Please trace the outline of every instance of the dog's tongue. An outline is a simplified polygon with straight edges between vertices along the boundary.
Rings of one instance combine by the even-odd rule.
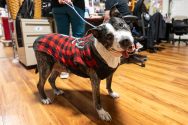
[[[126,59],[127,57],[128,59],[129,55],[127,51],[123,51],[122,54]]]

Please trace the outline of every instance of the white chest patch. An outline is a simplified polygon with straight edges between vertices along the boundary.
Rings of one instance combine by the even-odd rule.
[[[121,55],[116,55],[116,56],[112,53],[107,50],[101,43],[97,42],[97,41],[96,39],[95,44],[96,49],[100,55],[105,61],[109,67],[114,68],[115,68],[119,65],[120,61],[120,59]]]

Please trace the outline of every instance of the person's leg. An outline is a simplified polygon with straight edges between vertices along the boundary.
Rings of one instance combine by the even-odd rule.
[[[57,31],[58,33],[62,34],[69,35],[70,29],[69,31],[70,27],[70,19],[68,13],[67,15],[68,9],[70,7],[65,6],[63,7],[57,7],[52,9],[53,15],[55,20]],[[60,77],[61,78],[67,78],[69,77],[69,73],[63,72],[61,72]]]
[[[57,31],[58,33],[62,34],[69,35],[70,22],[69,18],[67,14],[67,8],[66,6],[64,7],[57,7],[52,9],[54,10],[52,10],[56,25]]]
[[[73,36],[76,37],[83,37],[85,33],[85,23],[76,13],[76,12],[75,13],[72,9],[70,12],[69,10],[70,20],[72,27]],[[81,9],[75,6],[76,11],[78,12],[83,19],[84,17],[84,10]]]

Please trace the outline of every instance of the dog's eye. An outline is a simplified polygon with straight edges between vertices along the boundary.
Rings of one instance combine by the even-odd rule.
[[[115,26],[119,28],[121,28],[125,25],[122,23],[116,23]]]
[[[114,36],[112,33],[108,33],[110,34],[107,34],[107,39],[109,40],[113,40]]]
[[[125,25],[123,23],[119,23],[119,26],[122,27]]]

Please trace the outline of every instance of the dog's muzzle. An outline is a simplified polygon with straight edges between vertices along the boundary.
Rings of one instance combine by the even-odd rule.
[[[118,51],[113,48],[110,48],[109,51],[111,51],[113,54],[119,56],[117,55],[121,55],[125,57],[126,58],[130,57],[129,56],[129,54],[134,53],[135,49],[135,46],[133,45],[129,47],[125,50],[123,51]]]
[[[127,58],[129,57],[129,53],[130,53],[134,52],[135,48],[135,46],[133,42],[130,41],[132,40],[126,39],[125,39],[121,41],[120,42],[121,49],[122,48],[125,50],[121,52],[124,57]]]
[[[129,54],[133,53],[135,50],[135,45],[134,44],[129,47],[128,48],[128,49],[122,52],[122,55],[126,58],[130,57],[129,56]]]

